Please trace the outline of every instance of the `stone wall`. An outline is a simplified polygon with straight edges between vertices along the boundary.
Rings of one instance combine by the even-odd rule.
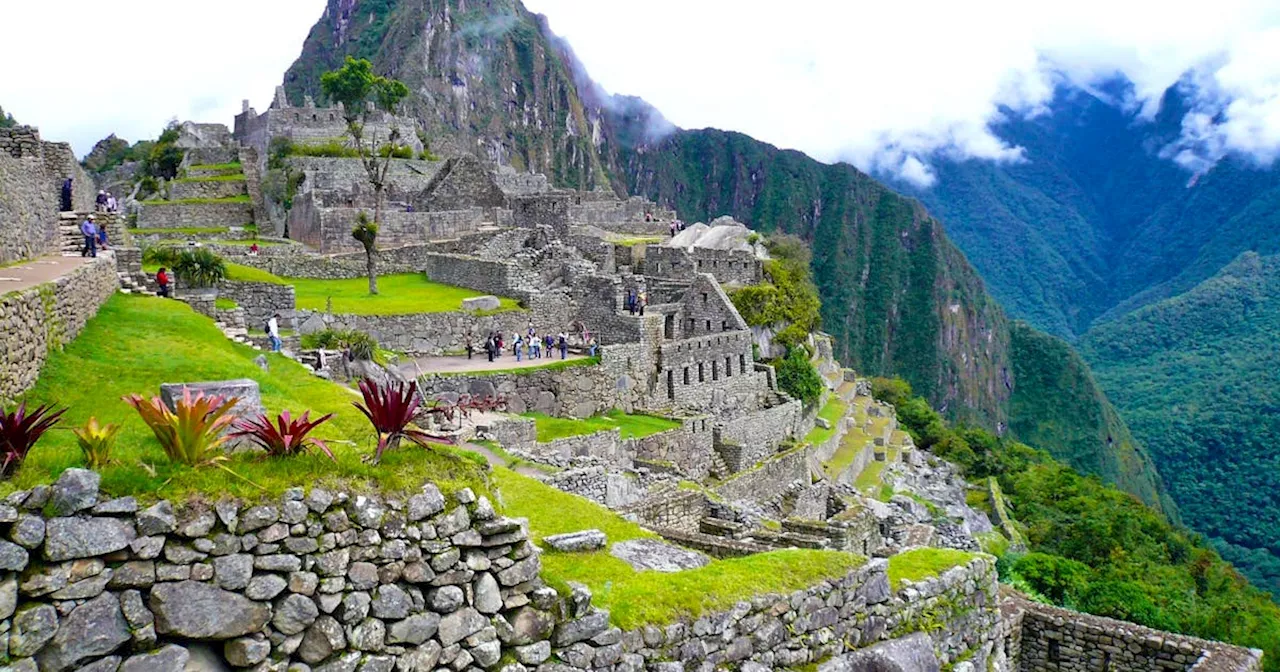
[[[737,416],[728,421],[717,423],[715,427],[715,437],[717,448],[733,471],[741,471],[774,454],[784,440],[793,436],[801,414],[801,405],[798,401],[792,400],[782,404]],[[734,446],[726,451],[726,446]]]
[[[670,464],[686,477],[696,480],[702,480],[709,474],[713,458],[713,431],[706,415],[680,419],[682,424],[680,428],[657,433],[646,437],[624,440],[626,453],[634,459],[660,464]]]
[[[210,203],[190,203],[155,201],[140,201],[136,227],[140,229],[201,228],[218,228],[242,226],[253,221],[252,205],[248,200]]]
[[[0,295],[0,342],[4,346],[0,352],[0,403],[8,402],[33,387],[50,350],[64,346],[73,340],[118,286],[114,258],[100,255],[54,281],[23,290]]]
[[[517,296],[522,293],[517,290],[519,269],[514,263],[489,260],[457,254],[426,253],[421,260],[423,264],[422,269],[432,281],[471,289],[488,294],[500,296]]]
[[[281,277],[292,278],[345,279],[364,277],[368,274],[364,251],[341,253],[319,256],[297,245],[287,247],[263,247],[256,257],[242,255],[236,262],[265,270]],[[426,264],[425,257],[433,251],[433,245],[409,245],[378,250],[378,270],[380,274],[416,273],[422,272]]]
[[[693,490],[676,490],[662,492],[622,509],[624,513],[635,517],[639,523],[646,526],[695,533],[699,531],[701,519],[709,515],[709,507],[706,497],[700,492]]]
[[[1093,672],[1100,669],[1115,672],[1146,672],[1152,670],[1195,670],[1199,672],[1252,672],[1261,670],[1262,652],[1160,631],[1121,621],[1089,615],[1032,602],[1014,593],[1006,596],[1006,616],[1020,621],[1020,627],[1013,628],[1017,636],[1018,669],[1030,672],[1049,670],[1065,672]]]
[[[61,205],[61,188],[64,178],[72,177],[72,209],[83,211],[93,211],[96,193],[93,180],[81,168],[68,144],[42,141],[36,128],[27,126],[0,129],[0,264],[36,257],[56,252],[58,248],[58,215]]]
[[[620,429],[615,429],[564,437],[550,441],[537,443],[533,450],[538,454],[548,455],[552,454],[564,457],[578,457],[589,456],[615,460],[620,460],[625,457],[629,458],[623,450]]]
[[[454,375],[428,374],[420,378],[420,388],[427,397],[442,393],[469,393],[480,396],[503,395],[511,413],[536,411],[557,417],[587,417],[622,406],[615,380],[604,365],[583,365],[557,370],[533,369],[517,373]]]
[[[247,191],[246,180],[205,180],[194,179],[190,180],[176,180],[170,184],[170,196],[173,200],[196,198],[213,199],[226,198],[245,195]],[[241,224],[253,219],[240,221]]]
[[[762,263],[752,252],[740,250],[723,250],[695,247],[691,248],[671,247],[664,245],[648,245],[644,254],[643,271],[646,275],[671,278],[682,278],[693,277],[700,273],[710,273],[721,283],[747,285],[760,283],[763,279]]]
[[[385,204],[380,216],[378,240],[380,245],[397,246],[425,243],[430,240],[451,238],[478,230],[482,226],[493,222],[494,214],[481,208],[470,208],[465,210],[424,212],[399,209]],[[325,207],[318,203],[314,192],[308,192],[296,197],[287,219],[291,237],[323,253],[361,250],[361,244],[352,238],[351,231],[360,213],[373,217],[373,208],[359,207]]]
[[[219,284],[219,296],[234,301],[243,311],[246,323],[251,330],[262,330],[266,320],[276,313],[281,313],[280,328],[297,328],[295,290],[293,286],[256,282],[233,282],[227,281]]]
[[[531,319],[542,334],[551,327],[534,319],[530,311],[514,310],[479,316],[468,312],[424,313],[401,315],[371,315],[331,314],[310,310],[297,311],[299,328],[302,333],[313,333],[326,328],[339,329],[355,329],[372,335],[382,347],[416,355],[437,356],[464,352],[467,337],[469,333],[478,357],[485,357],[482,346],[485,337],[492,331],[500,331],[505,334],[526,332]],[[563,328],[562,323],[557,323],[556,330]],[[503,357],[514,358],[509,351]]]
[[[716,488],[716,493],[727,499],[736,500],[768,501],[784,493],[794,481],[810,482],[807,450],[802,447],[778,455],[754,467],[736,474]]]

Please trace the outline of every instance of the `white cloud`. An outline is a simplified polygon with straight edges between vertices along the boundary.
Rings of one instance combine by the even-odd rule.
[[[531,9],[547,15],[554,31],[567,38],[594,78],[608,90],[644,97],[679,127],[726,127],[827,161],[846,160],[865,169],[887,169],[923,185],[934,179],[927,162],[935,153],[998,160],[1021,160],[1022,153],[991,135],[990,128],[1004,106],[1023,116],[1041,113],[1057,85],[1066,82],[1085,88],[1122,74],[1134,83],[1134,99],[1120,102],[1153,116],[1164,91],[1189,71],[1195,71],[1197,117],[1188,117],[1187,134],[1169,153],[1191,168],[1206,166],[1227,152],[1243,152],[1264,163],[1274,160],[1280,150],[1280,6],[1273,0],[1093,0],[1029,2],[1022,0],[896,0],[758,2],[754,0],[661,0],[592,2],[587,10],[580,0],[526,0]]]
[[[171,117],[230,124],[246,97],[260,110],[266,107],[283,74],[299,53],[309,29],[324,12],[325,0],[182,0],[61,0],[57,2],[7,2],[4,11],[4,38],[0,40],[0,61],[5,64],[0,80],[0,105],[21,122],[39,126],[45,139],[70,141],[80,155],[88,151],[96,141],[113,132],[131,141],[155,137]]]
[[[923,185],[934,179],[929,159],[937,155],[1021,161],[1023,152],[995,138],[989,130],[1005,106],[1021,116],[1041,113],[1057,85],[1067,80],[1084,88],[1121,73],[1134,82],[1135,98],[1119,102],[1154,115],[1161,93],[1190,70],[1195,111],[1185,119],[1183,138],[1165,153],[1194,171],[1234,151],[1268,164],[1280,155],[1280,4],[1274,0],[1091,0],[1027,2],[1023,0],[793,0],[784,3],[742,0],[526,0],[530,9],[548,14],[553,29],[568,39],[595,79],[611,91],[644,97],[678,126],[731,128],[827,161],[847,160],[865,169],[891,170]],[[45,138],[71,140],[80,154],[111,131],[131,140],[153,136],[170,117],[230,123],[244,97],[262,110],[325,5],[324,0],[114,0],[64,0],[60,2],[15,2],[6,9],[6,37],[1,43],[0,105],[24,122],[39,125]]]

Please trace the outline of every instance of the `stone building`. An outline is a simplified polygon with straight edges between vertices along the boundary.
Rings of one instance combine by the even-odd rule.
[[[96,192],[93,180],[81,167],[68,143],[43,141],[37,128],[27,126],[0,129],[0,264],[31,258],[56,252],[58,248],[58,216],[64,179],[72,179],[72,211],[93,211]]]

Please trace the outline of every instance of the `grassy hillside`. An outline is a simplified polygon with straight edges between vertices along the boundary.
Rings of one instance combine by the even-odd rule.
[[[1212,538],[1222,552],[1261,586],[1280,593],[1280,416],[1280,257],[1246,253],[1211,279],[1183,295],[1140,310],[1114,322],[1095,327],[1082,339],[1082,351],[1095,368],[1098,380],[1130,422],[1136,436],[1149,448],[1187,524]]]

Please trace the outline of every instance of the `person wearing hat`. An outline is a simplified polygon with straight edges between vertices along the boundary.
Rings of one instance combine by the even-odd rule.
[[[105,190],[99,190],[95,200],[96,209],[100,212],[106,211],[107,202],[107,198]]]
[[[82,256],[96,257],[97,248],[96,243],[97,235],[97,231],[94,214],[89,214],[85,220],[80,224],[80,230],[84,238],[84,244],[81,255]]]

